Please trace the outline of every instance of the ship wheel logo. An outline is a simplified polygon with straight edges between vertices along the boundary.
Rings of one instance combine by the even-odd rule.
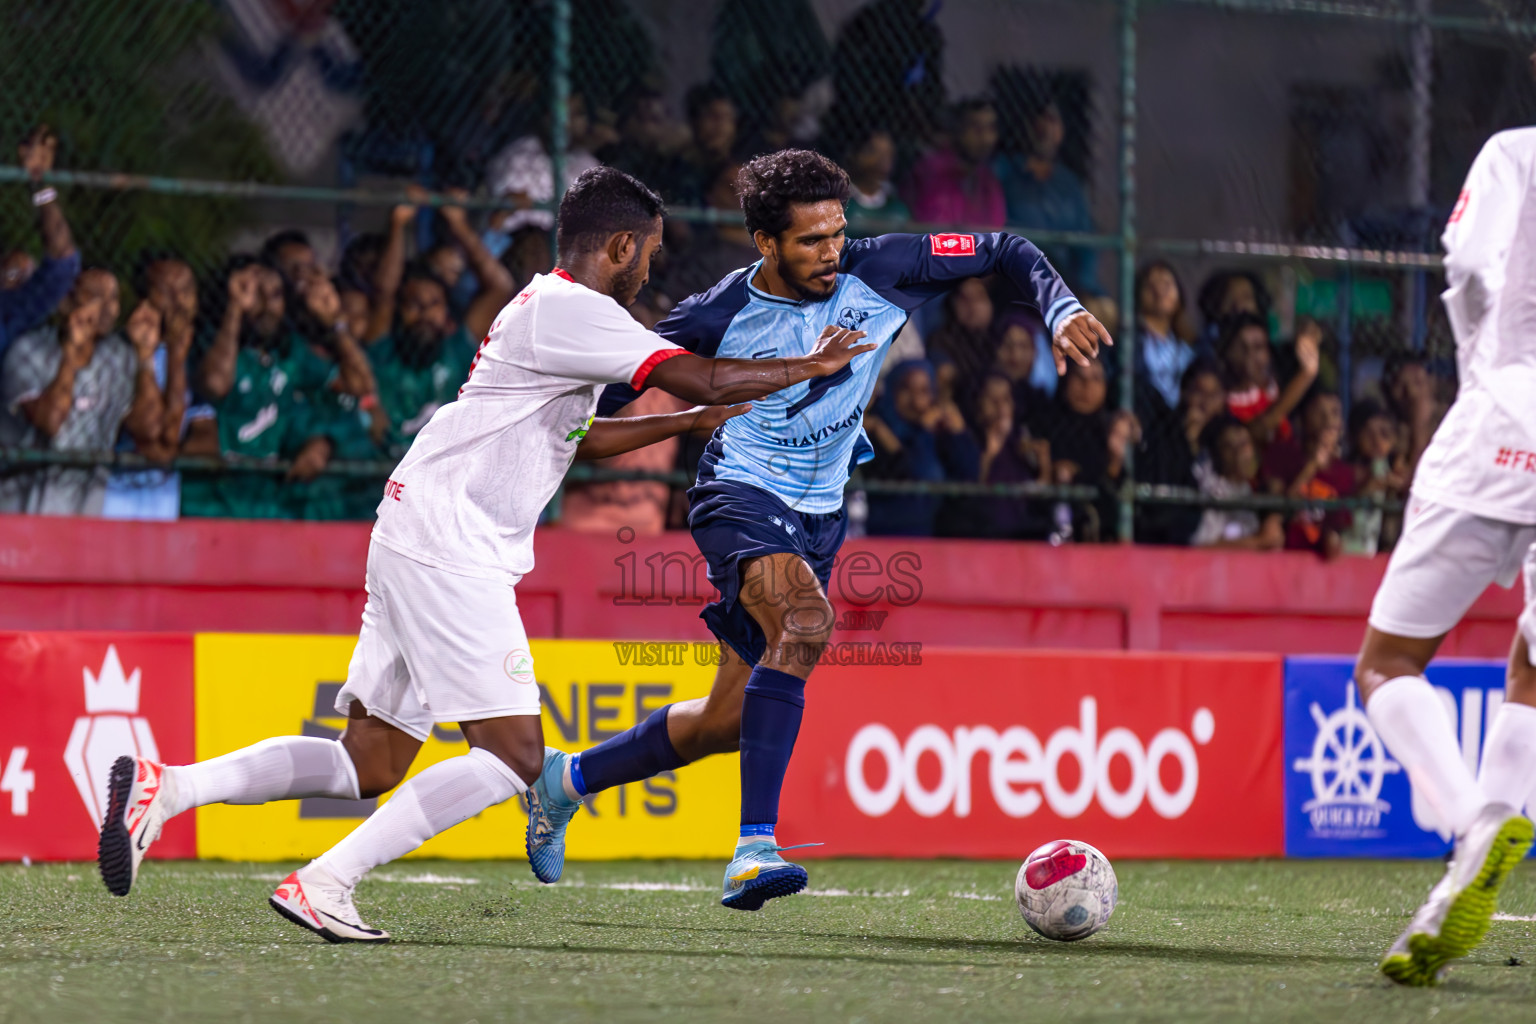
[[[1391,807],[1379,798],[1386,775],[1402,771],[1401,766],[1387,756],[1384,746],[1357,702],[1355,685],[1347,684],[1345,706],[1326,714],[1316,701],[1309,706],[1317,731],[1310,757],[1297,759],[1293,764],[1294,771],[1309,773],[1314,798],[1303,805],[1302,810],[1314,816],[1314,825],[1324,825],[1316,812],[1331,809],[1343,810],[1328,815],[1327,825],[1346,828],[1377,824],[1364,818],[1374,818]]]

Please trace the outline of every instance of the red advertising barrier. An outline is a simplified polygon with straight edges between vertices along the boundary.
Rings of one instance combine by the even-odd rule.
[[[1281,661],[1280,657],[945,650],[923,648],[920,665],[825,667],[814,675],[807,692],[807,710],[783,796],[779,837],[788,842],[821,841],[809,855],[917,857],[951,856],[1019,858],[1045,841],[1064,837],[1087,841],[1113,857],[1239,857],[1283,855]]]
[[[94,860],[109,768],[119,754],[134,752],[173,764],[194,760],[193,637],[144,633],[0,633],[0,778],[0,861],[24,858]],[[172,821],[150,855],[167,858],[196,857],[195,828],[191,814]]]
[[[1209,651],[1289,654],[1356,652],[1387,558],[1343,558],[1327,563],[1305,552],[1241,552],[1137,546],[863,537],[845,545],[828,593],[840,615],[834,641],[882,640],[968,648]],[[187,519],[173,524],[43,516],[0,516],[0,630],[101,629],[355,634],[363,606],[368,524]],[[518,585],[518,604],[530,637],[709,641],[698,610],[711,593],[696,546],[686,532],[639,538],[540,527],[536,539],[538,566]],[[1519,591],[1491,587],[1442,645],[1440,656],[1504,658],[1522,605]]]

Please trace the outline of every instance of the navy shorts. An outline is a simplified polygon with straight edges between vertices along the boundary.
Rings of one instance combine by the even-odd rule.
[[[688,491],[690,531],[706,561],[708,578],[722,596],[720,600],[707,605],[700,615],[714,634],[754,666],[766,651],[766,637],[760,626],[739,602],[741,582],[740,570],[745,561],[782,551],[802,556],[824,588],[828,587],[834,559],[844,540],[847,524],[843,510],[825,514],[795,512],[775,495],[749,485],[732,481],[713,480],[700,483]]]

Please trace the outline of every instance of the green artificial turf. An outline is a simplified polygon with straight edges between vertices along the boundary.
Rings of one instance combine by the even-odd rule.
[[[689,862],[572,864],[558,886],[538,887],[525,864],[412,861],[385,869],[359,887],[358,903],[366,921],[396,937],[389,946],[330,946],[274,915],[264,901],[289,865],[150,862],[131,897],[107,895],[92,865],[0,866],[0,1022],[187,1021],[525,1022],[750,1020],[1008,1022],[1075,1020],[1519,1020],[1536,1017],[1536,921],[1496,921],[1484,946],[1436,990],[1399,990],[1376,973],[1375,963],[1442,869],[1431,862],[1127,862],[1119,864],[1121,903],[1105,931],[1076,945],[1052,943],[1030,933],[1012,903],[1013,863],[812,861],[811,893],[773,902],[755,915],[718,907],[720,865]],[[1536,915],[1536,870],[1525,866],[1507,883],[1502,910],[1514,916]]]

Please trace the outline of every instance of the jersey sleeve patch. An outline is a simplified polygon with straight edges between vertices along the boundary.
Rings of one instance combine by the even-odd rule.
[[[670,358],[684,354],[686,350],[682,348],[671,347],[658,350],[650,355],[636,370],[630,382],[630,387],[637,391],[643,389],[646,380],[651,372],[657,365]]]
[[[975,235],[948,233],[930,235],[931,249],[932,255],[953,257],[972,256],[976,255],[976,240]]]
[[[1460,193],[1457,201],[1449,218],[1448,223],[1453,224],[1458,223],[1463,217],[1471,198],[1470,189],[1464,188]]]

